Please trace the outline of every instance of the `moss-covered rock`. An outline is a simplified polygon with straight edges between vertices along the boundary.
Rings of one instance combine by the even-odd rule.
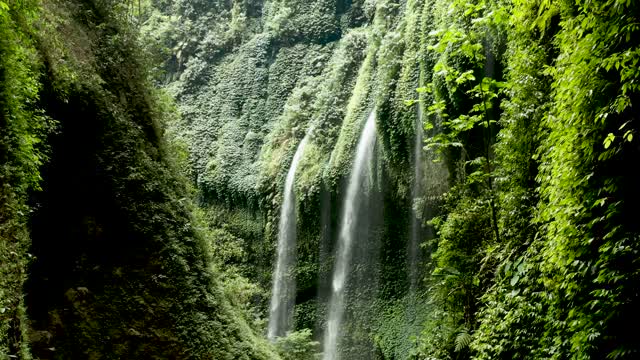
[[[51,1],[27,3],[9,1],[7,10],[0,5],[0,53],[0,96],[3,169],[16,169],[2,176],[0,254],[0,357],[41,358],[141,358],[266,359],[279,358],[247,323],[239,302],[229,300],[229,292],[211,258],[211,241],[199,227],[185,179],[178,173],[176,148],[164,140],[163,123],[173,115],[170,103],[149,83],[146,64],[128,14],[119,4],[87,1]],[[56,120],[55,132],[47,132],[51,118]],[[48,159],[38,141],[48,145]],[[28,273],[26,265],[33,255]]]

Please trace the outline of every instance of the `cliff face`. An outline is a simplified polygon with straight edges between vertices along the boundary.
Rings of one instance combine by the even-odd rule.
[[[258,204],[272,189],[268,188],[276,177],[282,177],[288,165],[280,161],[291,157],[296,144],[311,125],[318,129],[313,149],[308,156],[322,157],[313,169],[303,170],[301,177],[308,181],[301,187],[306,189],[323,177],[331,178],[333,183],[347,172],[350,153],[358,136],[362,119],[376,105],[383,107],[383,118],[394,118],[393,126],[383,126],[387,140],[385,149],[397,163],[408,164],[408,155],[411,151],[415,111],[397,102],[415,94],[420,67],[417,51],[419,43],[412,40],[413,32],[419,28],[422,4],[375,4],[367,2],[299,1],[287,2],[271,1],[251,3],[242,2],[212,2],[205,5],[178,2],[170,6],[158,4],[149,16],[145,30],[154,43],[172,55],[165,63],[170,88],[177,97],[183,119],[177,131],[189,145],[192,158],[193,178],[209,199],[225,202]],[[155,30],[179,24],[181,28],[169,33],[161,34]],[[332,150],[336,158],[328,165]],[[341,141],[333,151],[342,130]]]
[[[351,170],[367,168],[359,204],[368,204],[350,230],[354,234],[337,352],[345,358],[636,358],[638,342],[621,325],[638,319],[637,106],[640,98],[638,3],[501,0],[0,1],[0,357],[277,359],[270,346],[255,334],[264,331],[277,239],[283,184],[299,142],[310,132],[295,173],[296,278],[295,330],[310,329],[320,339],[326,327],[332,280]],[[318,349],[305,330],[275,342],[288,355],[308,357]],[[376,138],[366,164],[352,165],[365,120],[375,111]]]
[[[367,115],[376,108],[379,146],[375,173],[380,199],[367,236],[359,240],[371,260],[358,263],[376,279],[367,286],[350,288],[353,327],[344,332],[367,340],[343,346],[345,356],[371,358],[373,349],[386,357],[493,358],[521,356],[589,358],[634,356],[638,348],[615,328],[638,300],[631,284],[636,280],[637,226],[629,220],[639,193],[629,185],[638,178],[627,169],[638,152],[635,137],[638,99],[637,4],[626,1],[609,2],[541,1],[308,1],[155,2],[143,29],[159,58],[165,59],[163,79],[176,98],[183,119],[170,127],[175,140],[188,148],[190,177],[198,188],[211,225],[230,235],[245,253],[229,263],[246,265],[243,274],[259,282],[266,293],[255,301],[266,308],[284,179],[297,145],[309,128],[315,129],[299,162],[295,187],[298,215],[296,328],[325,328],[328,289],[344,191],[358,138]],[[431,254],[420,266],[428,295],[411,304],[408,245],[412,215],[422,222],[432,220],[419,237]],[[421,196],[412,191],[416,154],[423,154]],[[424,126],[427,152],[415,151],[416,128]],[[417,345],[405,340],[416,334]]]
[[[0,355],[27,358],[128,358],[269,359],[278,358],[256,336],[222,289],[220,276],[212,267],[210,240],[198,229],[185,179],[178,175],[175,152],[163,139],[163,123],[174,117],[169,101],[150,85],[131,17],[133,10],[108,2],[49,2],[8,2],[0,17],[2,33],[2,123],[5,172],[3,177],[1,257],[2,279],[0,291]]]
[[[371,311],[371,318],[362,319],[365,328],[379,328],[381,324],[374,314],[406,295],[409,285],[407,246],[410,230],[412,184],[418,109],[405,105],[404,100],[417,98],[416,88],[420,86],[421,70],[430,60],[418,52],[428,46],[421,40],[428,32],[429,4],[420,2],[318,1],[227,2],[155,4],[143,29],[159,56],[166,59],[163,79],[171,93],[175,95],[182,119],[170,128],[174,138],[185,145],[190,155],[190,177],[201,193],[201,204],[210,210],[209,219],[214,227],[224,228],[238,238],[247,255],[246,263],[254,265],[243,274],[262,285],[265,294],[257,302],[266,308],[274,261],[279,210],[282,199],[282,185],[297,146],[309,128],[314,130],[301,158],[295,178],[298,219],[296,328],[323,329],[329,285],[344,192],[361,129],[370,112],[376,109],[380,143],[377,148],[375,176],[380,193],[377,202],[372,203],[369,226],[371,240],[363,235],[360,261],[363,265],[361,277],[371,280],[370,285],[351,288]],[[422,167],[430,179],[422,184],[432,196],[420,200],[417,210],[431,209],[435,213],[448,181],[448,171],[444,165],[425,161]],[[368,338],[364,347],[353,346],[352,355],[366,357],[374,347]],[[179,29],[161,34],[156,30],[175,26]],[[414,326],[406,335],[418,335]],[[257,231],[246,231],[250,223]]]

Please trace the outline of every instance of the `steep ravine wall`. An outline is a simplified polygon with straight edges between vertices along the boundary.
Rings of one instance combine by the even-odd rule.
[[[146,63],[128,10],[111,1],[53,1],[4,1],[0,3],[0,122],[2,161],[0,217],[0,358],[39,359],[279,359],[270,346],[253,331],[236,300],[222,285],[224,280],[211,257],[212,242],[197,215],[186,180],[179,174],[176,150],[163,139],[164,122],[175,116],[171,102],[149,82]]]
[[[637,155],[638,59],[638,4],[630,1],[467,1],[461,0],[395,1],[294,1],[158,2],[149,16],[149,30],[178,28],[174,31],[149,31],[151,44],[162,45],[155,55],[166,60],[160,80],[176,95],[184,119],[172,127],[177,140],[189,146],[191,178],[200,191],[202,205],[239,214],[231,224],[212,220],[214,227],[228,229],[261,264],[245,273],[264,289],[254,300],[264,315],[271,276],[282,187],[296,147],[310,125],[317,128],[299,164],[296,185],[299,212],[297,328],[314,328],[319,339],[325,326],[328,283],[336,247],[336,232],[355,147],[365,119],[375,107],[379,140],[376,177],[382,190],[382,220],[371,225],[372,236],[358,240],[378,252],[353,273],[368,268],[375,279],[366,290],[350,285],[348,310],[367,308],[353,321],[343,353],[351,357],[485,359],[524,357],[589,359],[638,357],[638,344],[618,325],[637,317],[638,227],[634,219],[638,195],[632,164]],[[425,242],[431,261],[423,266],[430,302],[410,296],[406,253],[412,209],[425,220],[439,214],[432,223],[438,238]],[[426,154],[423,199],[411,200],[414,133],[418,106],[424,116]],[[256,217],[246,239],[232,229],[243,227],[236,220]],[[421,331],[415,344],[407,340]]]
[[[0,0],[0,358],[149,358],[278,359],[272,348],[258,333],[264,332],[284,179],[298,143],[311,125],[316,129],[301,159],[295,187],[299,227],[295,326],[322,339],[347,182],[364,122],[375,108],[378,136],[371,175],[365,231],[355,245],[340,350],[347,358],[501,359],[506,358],[635,359],[640,352],[638,342],[625,324],[638,322],[639,234],[636,209],[640,196],[635,165],[639,156],[637,113],[640,96],[638,2],[627,1],[427,0],[422,1],[160,0],[147,2]],[[420,215],[433,226],[424,229],[423,287],[410,287],[407,248],[413,216]],[[424,198],[412,199],[417,114],[425,115]],[[275,342],[285,360],[293,353],[308,359],[318,349],[302,330]],[[180,117],[170,96],[153,89],[152,79],[176,96]]]
[[[319,338],[324,328],[328,284],[345,186],[359,134],[370,111],[377,107],[380,144],[377,148],[380,185],[384,201],[376,202],[380,216],[372,216],[371,232],[380,238],[380,247],[369,260],[379,264],[373,277],[376,287],[370,306],[375,308],[369,320],[360,319],[372,330],[383,326],[375,316],[407,294],[409,284],[406,254],[410,229],[414,142],[417,106],[407,106],[404,100],[417,99],[416,89],[424,79],[420,69],[429,65],[429,59],[418,56],[427,44],[421,39],[430,25],[422,14],[430,9],[422,2],[361,1],[345,2],[313,1],[271,1],[251,3],[240,1],[229,3],[211,3],[209,9],[196,11],[193,4],[179,3],[170,8],[159,6],[151,19],[166,19],[170,14],[200,30],[180,39],[164,38],[165,46],[181,46],[185,41],[191,43],[190,52],[179,53],[183,66],[172,75],[168,87],[176,96],[183,119],[172,130],[189,148],[192,177],[202,195],[202,204],[226,211],[253,213],[257,224],[264,225],[264,232],[244,239],[246,253],[260,254],[260,268],[247,275],[266,289],[258,303],[264,310],[268,301],[282,188],[295,149],[309,127],[313,126],[315,130],[301,159],[296,177],[298,216],[298,235],[296,328],[315,328]],[[427,166],[429,199],[418,204],[434,213],[448,182],[448,171],[443,166],[429,162]],[[231,34],[237,19],[248,25],[235,34],[237,41],[222,41],[219,47],[211,47],[210,38]],[[369,343],[366,353],[354,346],[353,354],[366,357],[377,345]],[[410,334],[403,334],[390,341],[407,342]],[[213,220],[213,226],[229,228],[229,224]],[[215,29],[206,24],[214,17],[219,21]],[[388,330],[389,334],[402,333],[402,329]]]

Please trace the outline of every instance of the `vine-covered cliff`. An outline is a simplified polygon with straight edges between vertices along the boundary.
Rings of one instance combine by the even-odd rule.
[[[639,5],[634,1],[395,0],[159,0],[118,3],[107,1],[0,0],[0,357],[39,358],[356,359],[637,359],[640,345],[624,324],[638,321],[639,241],[636,204],[640,199],[637,183],[640,31]]]
[[[151,85],[145,61],[126,4],[86,1],[1,1],[0,8],[0,145],[2,149],[0,216],[0,358],[44,359],[99,358],[126,358],[271,359],[278,358],[246,322],[243,311],[233,304],[212,261],[210,239],[195,214],[188,185],[177,169],[179,162],[163,135],[164,124],[176,115],[169,98]]]
[[[211,210],[212,226],[227,229],[246,252],[246,276],[261,284],[264,291],[257,304],[264,309],[268,301],[284,179],[299,142],[309,130],[313,131],[299,162],[295,183],[298,210],[297,283],[296,328],[317,329],[316,337],[325,325],[329,285],[343,196],[355,148],[364,120],[376,108],[382,144],[377,151],[380,199],[371,206],[380,210],[369,222],[377,239],[360,254],[373,285],[355,289],[374,311],[363,323],[366,328],[378,328],[385,325],[375,315],[405,296],[409,287],[406,248],[410,230],[414,143],[417,109],[406,106],[404,101],[413,98],[419,85],[424,62],[419,32],[423,25],[424,4],[413,2],[405,4],[362,2],[304,1],[241,2],[199,3],[190,2],[160,3],[148,14],[147,27],[143,29],[158,57],[166,59],[160,79],[176,97],[182,117],[172,130],[176,141],[182,143],[190,155],[190,176],[201,193],[201,204]],[[448,182],[448,168],[419,158],[426,165],[429,181],[424,182],[431,196],[418,202],[417,207],[435,212]],[[355,346],[353,352],[364,351],[360,356],[374,356],[371,340],[365,335],[367,351]],[[414,326],[396,340],[408,347],[409,334],[418,335],[418,327]],[[159,33],[157,29],[169,29],[179,24],[179,30]]]
[[[191,178],[201,192],[201,205],[212,210],[211,225],[228,230],[245,252],[245,275],[262,285],[263,295],[257,304],[265,310],[273,268],[283,185],[294,152],[306,132],[313,129],[297,168],[295,184],[297,207],[297,242],[295,329],[312,328],[320,341],[327,325],[327,304],[346,186],[360,132],[369,113],[376,109],[378,133],[376,186],[379,197],[369,210],[369,234],[359,238],[365,258],[354,261],[351,290],[352,332],[353,344],[344,339],[343,355],[363,357],[508,358],[514,357],[561,358],[633,357],[638,346],[617,328],[623,317],[635,317],[636,245],[637,230],[631,219],[637,194],[631,164],[639,149],[634,141],[638,81],[637,5],[627,2],[423,1],[258,1],[157,3],[150,13],[145,31],[165,71],[159,78],[176,97],[183,118],[172,129],[189,153]],[[420,260],[418,276],[411,268],[412,220],[419,216]],[[414,152],[415,140],[422,128],[425,132],[424,152]],[[361,269],[375,274],[357,286]],[[412,289],[412,276],[420,277],[418,296]]]

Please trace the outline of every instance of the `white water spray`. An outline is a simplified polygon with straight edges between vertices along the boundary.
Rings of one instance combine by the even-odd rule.
[[[357,221],[362,214],[362,200],[366,195],[367,188],[371,186],[368,182],[372,171],[371,166],[376,139],[375,110],[368,117],[358,143],[352,171],[350,176],[343,208],[342,220],[339,233],[338,246],[334,268],[329,306],[329,316],[324,338],[323,355],[323,360],[338,360],[338,337],[343,318],[345,307],[345,286],[347,279],[353,244],[356,234]]]
[[[273,277],[272,294],[271,298],[268,331],[267,337],[273,341],[276,337],[283,336],[291,329],[295,299],[295,276],[294,269],[296,253],[296,239],[297,235],[296,222],[296,205],[294,189],[295,174],[309,137],[310,130],[298,145],[286,178],[283,196],[283,202],[280,213],[277,252],[277,260],[276,267]]]

